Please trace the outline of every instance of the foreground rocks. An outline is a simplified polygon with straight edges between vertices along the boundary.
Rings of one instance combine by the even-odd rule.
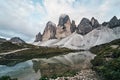
[[[98,76],[96,75],[95,71],[94,71],[91,69],[84,69],[86,70],[82,70],[79,72],[73,77],[59,77],[56,79],[54,80],[100,80]],[[52,80],[52,79],[51,78],[51,80]]]

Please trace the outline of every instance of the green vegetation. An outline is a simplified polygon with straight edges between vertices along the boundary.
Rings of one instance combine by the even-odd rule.
[[[10,42],[4,42],[0,44],[0,53],[4,52],[8,52],[9,51],[19,49],[23,48],[23,47],[16,44],[14,44]]]
[[[1,78],[0,76],[0,80],[19,80],[16,78],[12,79],[12,78],[9,77],[11,76],[2,76]]]
[[[75,51],[76,50],[73,50],[65,48],[55,48],[41,47],[33,47],[35,48],[31,48],[27,50],[21,51],[15,53],[9,54],[2,56],[1,57],[3,58],[0,58],[0,64],[5,65],[13,65],[20,62],[28,60],[35,58],[48,58],[53,56],[60,55]]]
[[[14,44],[10,42],[7,41],[7,42],[0,43],[0,53],[5,52],[7,52],[19,49],[24,48],[34,48],[36,46],[29,44],[24,43],[22,44]]]
[[[120,80],[120,39],[116,39],[118,40],[115,40],[109,43],[100,45],[98,46],[96,46],[90,49],[91,51],[92,52],[98,55],[90,62],[93,64],[93,68],[100,76],[103,80]]]

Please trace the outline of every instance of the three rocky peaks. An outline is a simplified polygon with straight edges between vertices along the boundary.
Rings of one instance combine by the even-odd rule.
[[[43,34],[42,34],[39,32],[36,36],[36,38],[34,42],[42,41],[46,41],[50,39],[61,39],[66,37],[70,35],[75,32],[82,35],[85,35],[94,29],[99,27],[102,26],[108,26],[109,28],[113,28],[119,25],[120,25],[120,19],[119,21],[115,15],[109,22],[103,22],[102,24],[98,24],[100,23],[93,17],[92,16],[91,20],[87,19],[88,18],[83,18],[79,24],[78,25],[77,27],[74,20],[71,21],[69,16],[65,14],[62,14],[59,18],[58,25],[57,25],[54,23],[50,21],[48,21],[44,30]]]

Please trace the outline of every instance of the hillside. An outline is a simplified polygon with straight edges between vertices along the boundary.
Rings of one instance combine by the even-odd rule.
[[[7,52],[19,49],[26,48],[34,48],[35,46],[30,44],[24,43],[20,44],[16,44],[8,41],[4,42],[3,41],[0,45],[0,53]]]
[[[12,42],[4,42],[0,44],[0,53],[3,52],[7,52],[13,50],[19,49],[23,48],[23,46],[11,43]]]
[[[100,75],[103,80],[119,80],[120,78],[120,66],[119,68],[120,64],[120,39],[116,39],[118,40],[115,40],[109,43],[104,44],[90,48],[92,49],[89,50],[97,55],[91,62],[93,65],[93,69]]]

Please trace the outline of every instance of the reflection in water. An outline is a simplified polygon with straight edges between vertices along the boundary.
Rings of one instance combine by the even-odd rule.
[[[33,64],[31,60],[21,63],[18,64],[14,66],[10,67],[4,65],[0,65],[0,76],[8,75],[12,77],[13,78],[18,78],[18,80],[38,80],[40,77],[40,72],[35,73],[35,71],[33,69]]]
[[[94,58],[94,55],[87,51],[82,52],[70,53],[68,53],[70,54],[58,56],[47,59],[35,59],[31,60],[33,61],[33,67],[36,73],[39,69],[41,71],[41,75],[44,76],[48,76],[56,74],[60,75],[65,73],[69,71],[80,71],[82,69],[89,68],[91,67],[90,60]]]
[[[53,74],[63,74],[64,72],[71,71],[78,71],[85,68],[90,68],[91,66],[90,61],[93,57],[94,58],[95,55],[94,55],[87,51],[83,51],[85,52],[68,53],[70,54],[64,55],[53,57],[46,59],[45,58],[41,59],[37,59],[29,60],[25,62],[20,63],[14,66],[10,67],[4,65],[0,65],[0,76],[7,75],[11,76],[13,78],[18,78],[20,80],[39,80],[39,79],[41,75],[45,75],[49,76]]]

